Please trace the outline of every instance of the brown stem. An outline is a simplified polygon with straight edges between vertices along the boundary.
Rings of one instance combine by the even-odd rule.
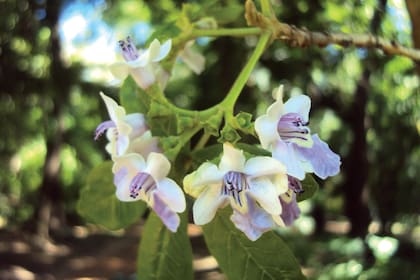
[[[420,62],[420,50],[404,46],[400,44],[395,40],[388,40],[379,36],[374,35],[370,33],[364,34],[352,34],[311,31],[303,27],[298,27],[281,22],[276,18],[273,17],[269,18],[257,11],[255,6],[251,0],[246,1],[246,12],[245,16],[248,24],[254,26],[270,30],[273,35],[273,39],[284,41],[293,47],[307,47],[312,46],[325,47],[332,44],[339,45],[346,48],[349,47],[370,48],[382,50],[385,54],[392,55],[399,55],[407,57],[417,62]]]

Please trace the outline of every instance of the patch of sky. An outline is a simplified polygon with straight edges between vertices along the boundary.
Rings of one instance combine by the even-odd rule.
[[[148,22],[142,21],[134,21],[127,24],[112,26],[103,20],[103,13],[107,7],[105,0],[73,0],[66,3],[63,7],[59,16],[59,32],[62,48],[62,57],[70,64],[73,62],[79,62],[86,66],[83,76],[85,80],[100,82],[109,82],[110,75],[104,65],[109,65],[117,61],[119,55],[118,40],[123,39],[128,35],[132,37],[137,46],[143,46],[153,31],[151,26]]]
[[[387,14],[389,15],[390,21],[396,30],[397,32],[396,39],[402,43],[406,43],[412,41],[410,36],[411,32],[411,28],[410,21],[405,4],[404,0],[390,0],[387,4]]]

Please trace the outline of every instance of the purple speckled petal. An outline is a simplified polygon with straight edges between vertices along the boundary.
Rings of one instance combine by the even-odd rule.
[[[178,215],[169,208],[159,196],[158,193],[154,192],[153,195],[153,203],[152,208],[160,218],[165,226],[172,232],[176,232],[178,227],[180,223],[180,219]]]
[[[319,138],[317,134],[312,135],[314,145],[310,148],[304,148],[296,146],[296,148],[302,157],[306,160],[311,164],[315,174],[320,178],[325,179],[329,176],[333,176],[339,173],[341,162],[340,157],[330,149],[328,145]]]
[[[298,193],[303,193],[304,191],[301,182],[296,178],[292,176],[288,175],[288,188],[292,190],[293,192]]]
[[[95,139],[95,141],[99,139],[99,138],[104,132],[110,128],[115,128],[116,126],[115,122],[111,120],[109,120],[104,122],[103,122],[98,125],[95,131],[94,141]]]
[[[289,192],[279,197],[280,198],[280,202],[282,206],[282,213],[280,216],[282,219],[285,225],[288,226],[292,225],[295,220],[300,216],[300,210],[297,203],[296,198],[296,194],[293,192]],[[281,197],[284,196],[291,196],[291,201],[287,202]]]
[[[268,231],[272,229],[275,225],[270,215],[259,207],[258,207],[254,201],[248,199],[248,212],[244,214],[238,211],[234,210],[232,215],[231,220],[237,228],[243,232],[251,241],[257,240],[263,233]]]

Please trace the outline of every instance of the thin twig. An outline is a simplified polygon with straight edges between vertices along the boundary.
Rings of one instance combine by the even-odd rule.
[[[348,47],[373,48],[382,50],[385,54],[394,55],[399,55],[407,57],[419,63],[420,63],[420,50],[403,46],[394,40],[388,40],[372,34],[352,34],[311,31],[305,28],[301,28],[281,22],[275,18],[269,18],[257,11],[254,3],[250,0],[246,1],[246,12],[245,16],[249,25],[267,29],[271,31],[273,35],[272,39],[283,40],[293,47],[303,47],[314,46],[325,47],[328,45],[335,44],[344,47]]]

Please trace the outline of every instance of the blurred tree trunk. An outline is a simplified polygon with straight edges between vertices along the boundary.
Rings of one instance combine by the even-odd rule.
[[[420,49],[420,1],[418,0],[406,0],[406,3],[408,11],[410,16],[412,29],[412,35],[413,43],[414,47]],[[417,65],[417,72],[420,77],[420,66],[418,63]]]
[[[58,35],[58,19],[61,5],[61,1],[46,1],[46,18],[43,20],[44,26],[48,27],[52,32],[49,50],[51,61],[50,72],[50,76],[46,83],[45,96],[52,102],[52,110],[47,105],[44,109],[44,126],[46,146],[47,152],[44,166],[42,183],[38,193],[38,202],[36,205],[33,216],[36,222],[35,228],[38,239],[42,243],[48,240],[52,217],[56,217],[59,224],[63,224],[63,196],[61,188],[60,175],[60,157],[63,139],[63,127],[62,112],[69,94],[72,79],[70,71],[64,67],[63,63],[60,57],[60,43]]]
[[[350,148],[349,155],[343,169],[346,176],[346,180],[343,186],[345,195],[345,211],[350,221],[351,225],[350,235],[356,237],[364,238],[368,231],[368,227],[371,221],[370,211],[368,205],[368,192],[367,188],[368,172],[368,167],[366,131],[365,121],[369,90],[369,79],[371,72],[365,65],[365,69],[357,86],[353,102],[348,111],[348,118],[349,124],[353,133],[353,142]],[[372,18],[370,25],[370,30],[373,34],[377,33],[380,27],[386,6],[387,0],[378,0],[378,6]],[[374,63],[374,59],[372,59],[373,68],[377,66]],[[369,61],[365,61],[366,65]]]
[[[367,147],[365,122],[366,116],[366,109],[368,97],[369,79],[370,71],[365,70],[357,86],[350,112],[348,118],[349,124],[353,133],[353,141],[350,148],[348,157],[344,163],[343,169],[346,179],[343,186],[345,201],[345,212],[350,221],[351,225],[350,236],[359,237],[363,238],[367,233],[367,229],[371,221],[366,196],[366,186],[368,175]]]

